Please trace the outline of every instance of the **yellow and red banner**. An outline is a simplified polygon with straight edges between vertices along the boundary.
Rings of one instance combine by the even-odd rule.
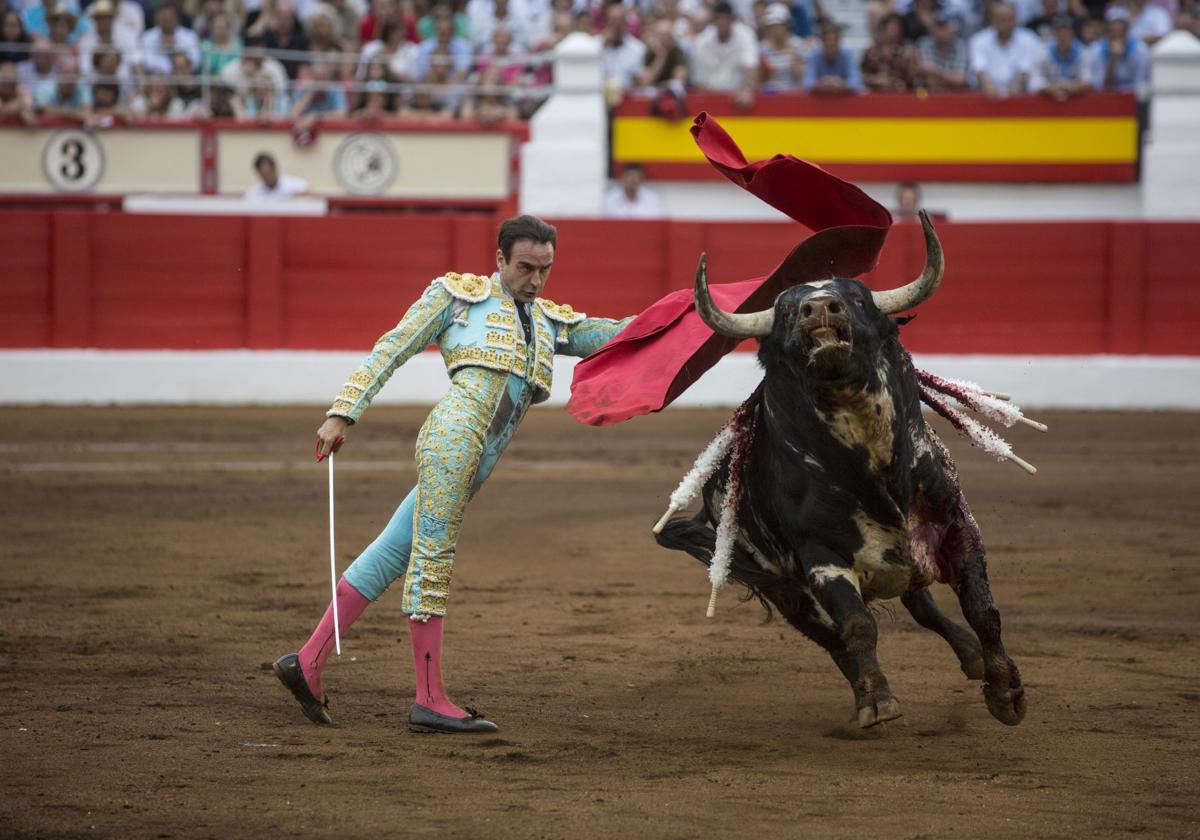
[[[799,94],[762,95],[750,110],[738,110],[728,95],[689,95],[688,109],[717,115],[751,161],[784,153],[817,163],[829,171],[850,180],[1003,181],[1046,182],[1128,182],[1136,180],[1139,145],[1137,103],[1131,94],[1092,94],[1061,102],[1038,96],[999,100],[971,94],[917,96],[913,95],[874,94],[833,99]],[[692,180],[719,177],[699,152],[689,133],[690,119],[674,121],[651,115],[649,100],[630,99],[614,113],[613,158],[617,164],[640,162],[653,179]]]

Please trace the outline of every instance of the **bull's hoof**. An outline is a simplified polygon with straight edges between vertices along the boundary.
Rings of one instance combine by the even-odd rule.
[[[1024,690],[1021,685],[1011,689],[1001,689],[985,683],[983,687],[983,693],[987,707],[992,716],[1006,725],[1015,726],[1022,722],[1026,712],[1026,703]]]
[[[897,719],[903,715],[899,702],[893,697],[886,697],[857,709],[857,721],[859,726],[864,729],[870,728],[887,721]]]
[[[982,655],[978,655],[972,658],[960,660],[960,668],[968,680],[978,681],[984,679],[985,675],[985,670]]]

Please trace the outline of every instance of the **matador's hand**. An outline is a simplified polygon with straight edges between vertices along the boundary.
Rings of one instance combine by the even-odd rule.
[[[345,440],[344,434],[349,425],[347,419],[336,416],[332,416],[327,418],[317,431],[316,452],[316,460],[319,462],[332,452],[337,453]]]

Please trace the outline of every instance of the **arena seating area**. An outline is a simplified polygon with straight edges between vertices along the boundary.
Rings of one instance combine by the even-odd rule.
[[[580,0],[373,0],[295,0],[166,0],[93,0],[78,8],[73,0],[9,0],[0,34],[0,117],[33,124],[50,115],[101,127],[128,120],[289,119],[302,131],[325,118],[504,121],[528,118],[549,93],[552,48],[570,33],[583,32],[602,41],[605,84],[612,105],[631,92],[654,97],[660,114],[687,114],[686,97],[697,91],[726,91],[744,108],[774,92],[803,90],[826,96],[875,92],[979,90],[998,97],[1039,93],[1062,99],[1097,89],[1145,92],[1148,48],[1174,27],[1200,33],[1195,0],[1057,0],[981,3],[952,0],[792,0],[791,4],[756,0],[635,0],[629,3]]]

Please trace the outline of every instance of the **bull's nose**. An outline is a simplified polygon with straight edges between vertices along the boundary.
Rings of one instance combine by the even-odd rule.
[[[840,300],[830,295],[821,295],[808,298],[801,307],[801,314],[805,319],[818,318],[825,322],[830,316],[839,315],[845,311],[844,306]]]

